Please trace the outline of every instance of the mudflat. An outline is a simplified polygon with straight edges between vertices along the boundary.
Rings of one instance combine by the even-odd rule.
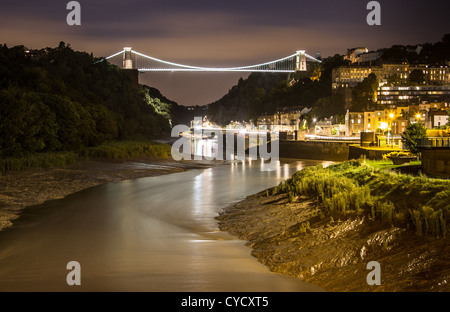
[[[76,192],[105,183],[180,172],[190,169],[198,169],[210,167],[216,163],[199,161],[178,161],[162,159],[142,158],[134,158],[126,161],[100,160],[83,160],[76,164],[60,168],[31,168],[21,171],[10,171],[0,177],[0,231],[13,225],[13,221],[18,217],[22,209],[28,206],[37,205],[49,200],[59,199]]]
[[[450,291],[450,247],[447,239],[417,236],[412,230],[387,226],[381,222],[359,217],[330,221],[324,221],[318,217],[311,219],[311,215],[317,208],[315,199],[304,196],[290,202],[287,194],[271,195],[269,190],[251,196],[240,202],[225,208],[217,218],[220,229],[248,242],[247,245],[252,248],[251,254],[272,271],[299,278],[307,282],[317,284],[328,291],[349,292],[443,292]],[[372,261],[377,261],[380,265],[380,285],[368,285],[367,277],[371,271],[367,269],[367,264]],[[304,226],[306,220],[309,220],[308,227]]]

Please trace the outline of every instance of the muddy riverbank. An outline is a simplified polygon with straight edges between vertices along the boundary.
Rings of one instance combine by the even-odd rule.
[[[379,221],[372,221],[365,217],[351,218],[331,222],[311,217],[317,207],[314,199],[302,197],[290,202],[287,194],[271,195],[264,191],[227,208],[217,217],[220,229],[247,241],[253,255],[272,271],[296,277],[323,287],[329,291],[344,291],[369,292],[373,291],[402,292],[450,291],[450,251],[448,239],[420,237],[410,230],[386,226]],[[370,261],[380,262],[381,272],[381,285],[369,286],[366,279],[371,270],[365,268]],[[307,227],[300,227],[306,220],[310,221]]]
[[[219,162],[197,161],[185,161],[161,160],[146,158],[134,158],[126,161],[98,160],[85,160],[73,165],[62,168],[32,168],[21,171],[11,171],[4,175],[0,176],[0,230],[10,227],[19,215],[21,210],[25,207],[40,204],[49,200],[59,199],[76,192],[105,183],[180,172],[191,169],[207,168],[219,164]]]

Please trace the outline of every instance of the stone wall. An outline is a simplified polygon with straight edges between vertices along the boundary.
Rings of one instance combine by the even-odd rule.
[[[384,155],[393,152],[405,151],[401,149],[394,149],[390,148],[382,149],[370,148],[366,148],[359,146],[355,145],[351,145],[349,148],[349,158],[347,159],[357,159],[362,158],[360,157],[365,155],[366,159],[377,160],[382,160]]]
[[[280,141],[280,158],[287,158],[310,159],[320,160],[341,161],[348,160],[349,154],[349,145],[354,143],[347,142],[327,141]]]
[[[428,148],[422,150],[422,171],[423,173],[435,176],[450,177],[450,148]]]

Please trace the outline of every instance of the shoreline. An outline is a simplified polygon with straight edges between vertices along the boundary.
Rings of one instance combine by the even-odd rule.
[[[272,187],[223,209],[216,218],[219,229],[247,242],[253,256],[271,271],[298,278],[306,282],[322,286],[326,291],[351,292],[394,291],[398,292],[450,291],[450,248],[447,239],[436,239],[414,235],[411,230],[395,227],[387,227],[376,221],[371,221],[364,217],[337,220],[331,224],[317,218],[304,230],[298,226],[309,219],[317,208],[316,200],[302,196],[291,202],[287,194],[270,195]],[[223,163],[216,161],[175,161],[171,159],[132,158],[124,161],[105,159],[87,160],[62,168],[32,168],[21,171],[12,171],[0,177],[0,232],[4,229],[12,227],[24,208],[52,200],[59,199],[82,190],[107,183],[181,172],[192,169],[206,169]],[[365,280],[369,271],[365,268],[369,261],[378,261],[381,266],[381,285],[369,286]]]
[[[192,169],[202,169],[217,165],[218,163],[203,161],[175,161],[171,159],[158,159],[146,157],[136,157],[121,161],[106,159],[81,160],[76,164],[52,168],[30,168],[19,171],[10,171],[0,177],[0,232],[12,226],[24,208],[40,204],[50,200],[56,200],[85,189],[108,183],[181,172]]]
[[[338,220],[330,224],[317,218],[307,228],[301,229],[299,225],[306,220],[311,220],[310,215],[318,208],[315,199],[302,197],[291,203],[287,194],[266,196],[271,189],[249,196],[241,202],[231,205],[224,209],[216,219],[219,223],[219,229],[247,242],[246,245],[251,248],[251,253],[258,261],[267,266],[270,271],[301,279],[306,282],[315,284],[330,292],[450,292],[450,248],[447,239],[437,239],[429,237],[419,237],[410,230],[396,227],[387,227],[378,221],[370,221],[367,217]],[[380,262],[381,272],[381,285],[368,285],[366,278],[370,272],[366,267],[370,261]]]

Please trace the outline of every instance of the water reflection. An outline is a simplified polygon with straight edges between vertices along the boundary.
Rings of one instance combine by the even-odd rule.
[[[194,170],[169,175],[112,183],[80,192],[61,200],[26,209],[17,226],[0,234],[0,290],[35,290],[72,291],[65,282],[67,273],[66,264],[70,261],[78,261],[82,268],[82,286],[74,290],[93,291],[310,291],[319,289],[301,281],[271,273],[250,254],[250,249],[244,243],[219,230],[215,218],[221,209],[250,195],[276,185],[293,174],[297,169],[325,162],[313,161],[281,161],[276,171],[261,171],[264,162],[257,160],[233,161],[224,165],[204,170]]]

